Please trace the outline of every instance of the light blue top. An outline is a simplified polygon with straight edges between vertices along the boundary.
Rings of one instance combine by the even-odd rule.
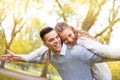
[[[89,51],[85,48],[79,45],[75,45],[71,50],[67,49],[67,48],[63,43],[62,51],[61,49],[61,54],[58,56],[57,57],[52,53],[51,57],[51,61],[50,61],[52,65],[56,68],[62,78],[62,80],[93,80],[93,78],[91,72],[91,68],[92,64],[99,62],[102,62],[102,58],[95,55]],[[40,59],[38,58],[34,59],[36,60],[31,60],[35,62],[40,62]]]
[[[102,58],[99,57],[95,55],[83,47],[82,47],[79,45],[75,45],[71,50],[68,49],[67,48],[66,53],[65,55],[60,55],[57,57],[53,55],[51,57],[51,62],[56,69],[57,69],[63,80],[93,80],[93,78],[91,72],[91,67],[94,63],[101,62],[102,62]]]

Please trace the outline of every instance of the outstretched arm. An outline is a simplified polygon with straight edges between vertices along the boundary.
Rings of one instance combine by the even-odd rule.
[[[77,43],[83,46],[91,51],[97,55],[108,58],[120,59],[120,49],[109,47],[111,46],[105,45],[104,45],[87,36],[87,38],[84,34],[83,36],[78,36],[78,38]],[[82,35],[82,34],[81,33],[81,35]]]
[[[9,50],[7,50],[7,54],[2,55],[2,58],[1,59],[7,62],[17,62],[15,61],[25,62],[25,59],[22,57],[16,54]]]
[[[19,54],[15,54],[9,50],[7,50],[8,52],[9,53],[4,55],[3,54],[2,59],[8,62],[11,61],[20,61],[29,62],[35,60],[35,58],[39,57],[43,57],[41,56],[49,49],[47,47],[43,46],[41,46],[41,47],[33,51],[28,54],[21,54],[23,55]]]
[[[45,46],[41,46],[41,47],[35,50],[24,56],[25,55],[20,55],[27,61],[31,61],[36,58],[39,57],[40,57],[49,49]]]

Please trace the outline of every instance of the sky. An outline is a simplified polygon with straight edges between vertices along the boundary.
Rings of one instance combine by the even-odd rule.
[[[53,5],[53,2],[49,0],[43,0],[44,3],[44,9],[42,9],[38,12],[35,12],[35,10],[33,7],[30,11],[29,10],[30,14],[26,15],[26,17],[31,15],[34,14],[34,16],[39,17],[39,18],[42,23],[46,23],[48,25],[52,27],[55,26],[56,22],[56,20],[59,16],[55,13],[52,13],[52,15],[48,15],[50,14],[46,12],[53,10],[53,8],[56,9],[58,9],[51,5]],[[95,33],[99,33],[101,30],[105,28],[106,25],[107,27],[108,23],[107,20],[106,20],[108,16],[106,13],[109,13],[108,9],[111,5],[111,2],[108,2],[103,8],[100,15],[99,14],[99,19],[90,31],[90,34],[94,36]],[[120,23],[117,23],[113,29],[111,40],[110,46],[117,47],[119,48],[120,46],[120,41],[119,43],[120,39],[120,33],[119,35],[120,31],[120,26],[119,28]],[[13,25],[12,18],[12,14],[9,14],[8,16],[2,24],[4,26],[6,26],[4,28],[7,35],[6,35],[7,37],[8,43],[10,39],[11,27],[13,26],[12,23]],[[86,16],[88,8],[86,5],[81,5],[83,6],[79,6],[79,11],[76,11],[76,12],[80,18],[81,15],[82,16]],[[76,24],[74,20],[69,24],[73,26]],[[58,21],[63,21],[62,19]],[[39,5],[42,6],[43,6],[43,5]],[[5,23],[7,22],[8,24]],[[102,25],[103,25],[105,26],[101,26]]]
[[[105,4],[105,6],[102,8],[102,10],[99,16],[99,20],[96,22],[96,25],[93,26],[93,28],[90,30],[90,34],[94,36],[95,33],[98,33],[102,30],[108,25],[108,20],[106,20],[107,19],[109,15],[107,13],[109,13],[109,8],[110,8],[112,2],[110,1],[110,2],[108,2],[107,4]],[[45,10],[52,10],[54,8],[52,5],[54,4],[51,1],[49,1],[45,4],[45,10],[42,11],[42,12],[40,12],[40,16],[42,21],[43,20],[43,22],[46,21],[48,25],[50,25],[50,26],[55,26],[55,21],[56,21],[57,15],[56,14],[50,16],[46,12]],[[113,29],[112,36],[111,36],[110,44],[109,45],[113,47],[120,48],[120,42],[119,42],[120,41],[120,26],[119,27],[120,23],[117,23],[116,25],[115,24]],[[87,13],[88,7],[86,5],[79,6],[79,11],[77,10],[77,13],[82,16],[85,16],[86,14],[85,13]],[[75,24],[74,20],[70,23],[70,25],[74,26]],[[118,5],[120,5],[118,1]],[[45,14],[42,14],[42,13],[45,13]],[[104,26],[101,26],[101,25],[104,25]],[[46,16],[47,14],[48,16]],[[49,18],[47,18],[49,16]],[[48,6],[48,5],[50,5]],[[41,15],[43,15],[41,16]],[[46,1],[46,0],[45,0]],[[62,21],[62,20],[61,20]]]

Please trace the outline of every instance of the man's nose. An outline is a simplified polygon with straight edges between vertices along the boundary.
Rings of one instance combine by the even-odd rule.
[[[59,40],[60,39],[55,39],[55,42],[58,42]]]

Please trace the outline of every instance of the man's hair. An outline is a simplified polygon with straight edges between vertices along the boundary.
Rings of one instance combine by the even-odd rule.
[[[43,41],[45,41],[44,36],[48,33],[54,30],[53,29],[53,28],[48,26],[44,28],[40,31],[40,36]]]

